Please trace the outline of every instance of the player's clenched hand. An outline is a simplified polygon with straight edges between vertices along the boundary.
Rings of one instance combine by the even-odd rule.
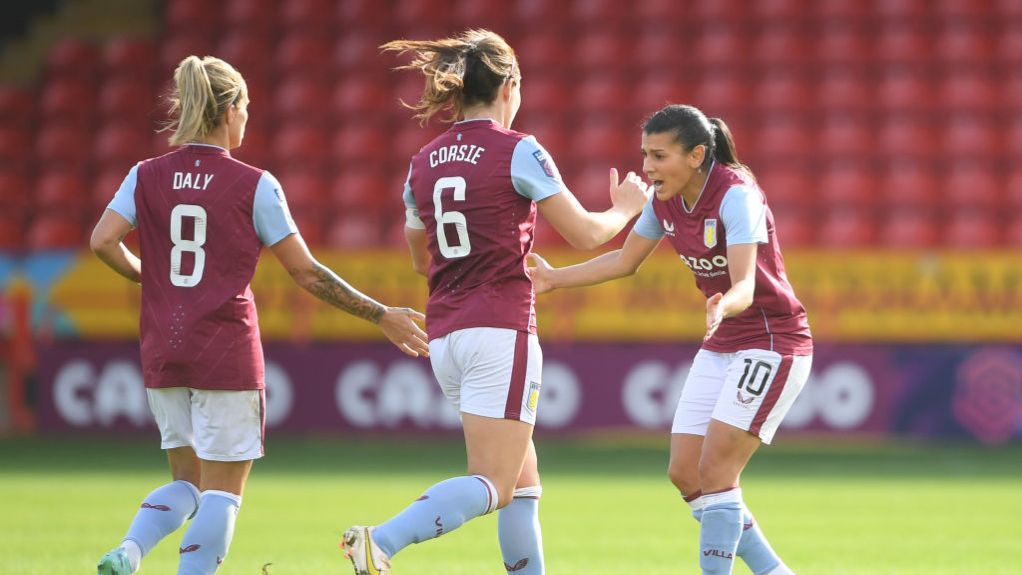
[[[387,338],[403,352],[408,355],[415,357],[421,356],[428,357],[429,353],[427,335],[416,322],[425,322],[425,316],[421,313],[409,308],[388,307],[381,318],[378,324]]]
[[[715,332],[723,319],[723,308],[721,304],[723,296],[718,292],[708,299],[706,305],[706,334],[704,337],[704,341],[709,339]]]
[[[612,204],[617,208],[622,210],[631,217],[638,215],[650,199],[651,193],[648,184],[633,172],[628,172],[623,181],[618,182],[618,171],[614,168],[610,168],[610,192]]]
[[[529,256],[535,266],[528,269],[530,273],[536,294],[544,293],[554,289],[552,282],[552,275],[554,270],[545,259],[535,253],[530,253]]]

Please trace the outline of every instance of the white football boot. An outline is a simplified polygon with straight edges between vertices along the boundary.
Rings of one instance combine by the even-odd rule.
[[[353,526],[344,533],[340,545],[346,556],[352,563],[356,575],[390,575],[390,559],[376,544],[372,539],[372,533],[375,527],[359,526]]]

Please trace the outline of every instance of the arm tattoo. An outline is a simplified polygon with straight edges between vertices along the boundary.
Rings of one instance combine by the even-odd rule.
[[[357,317],[365,319],[374,323],[378,323],[386,310],[385,306],[358,291],[330,270],[317,262],[314,273],[317,279],[306,286],[307,290],[319,299],[343,310]]]

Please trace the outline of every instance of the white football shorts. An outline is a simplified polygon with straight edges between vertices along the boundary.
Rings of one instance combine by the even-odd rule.
[[[719,353],[701,349],[696,355],[679,399],[671,432],[705,436],[711,418],[747,431],[759,437],[765,445],[770,443],[778,427],[804,386],[809,376],[812,360],[812,355],[801,356],[783,355],[769,350],[753,349],[730,353]]]
[[[148,401],[161,435],[161,449],[168,449],[189,446],[193,448],[200,459],[214,461],[245,461],[261,458],[264,453],[265,407],[265,394],[263,390],[230,391],[224,390],[203,390],[184,387],[147,389]]]
[[[541,386],[542,354],[537,335],[510,329],[486,327],[477,327],[458,330],[429,342],[431,366],[445,396],[459,412],[494,418],[519,420],[534,425]]]

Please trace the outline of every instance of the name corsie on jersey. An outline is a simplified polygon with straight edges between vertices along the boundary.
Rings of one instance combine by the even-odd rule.
[[[430,167],[435,168],[441,164],[457,161],[470,163],[476,166],[481,156],[485,151],[486,148],[472,144],[457,144],[442,147],[432,150],[429,154],[429,161]]]

